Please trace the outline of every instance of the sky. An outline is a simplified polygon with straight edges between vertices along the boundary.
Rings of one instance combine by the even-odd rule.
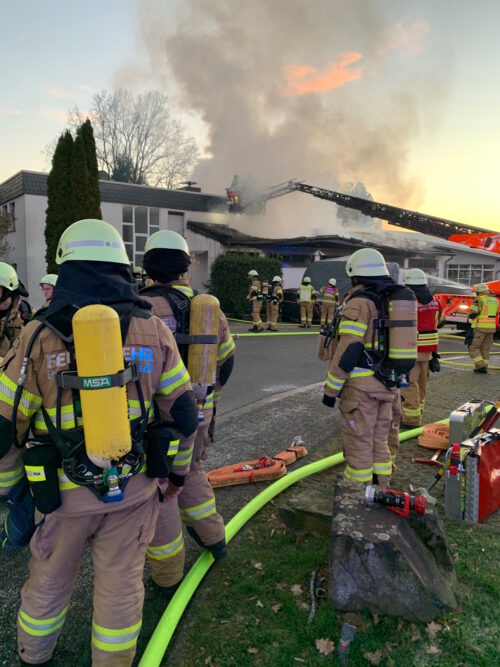
[[[236,172],[265,188],[293,176],[333,189],[361,181],[377,201],[500,231],[496,197],[500,160],[500,39],[500,4],[495,0],[281,0],[89,0],[85,3],[58,0],[2,2],[2,82],[0,102],[0,183],[21,169],[47,171],[47,159],[42,151],[65,127],[67,110],[75,105],[86,110],[94,93],[123,86],[137,92],[156,88],[169,96],[174,109],[197,139],[203,158],[193,174],[204,190],[222,194]],[[296,202],[273,204],[273,211],[281,210],[283,226],[297,214]],[[310,218],[309,228],[322,227],[311,220],[325,211],[309,202],[300,209],[301,219]]]

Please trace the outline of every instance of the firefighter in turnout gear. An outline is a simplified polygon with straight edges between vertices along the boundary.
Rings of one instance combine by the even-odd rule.
[[[41,288],[44,298],[44,302],[43,307],[48,307],[53,296],[54,291],[57,281],[57,274],[46,274],[41,278],[40,283]]]
[[[162,588],[173,590],[183,578],[185,551],[182,524],[186,525],[188,531],[198,544],[209,549],[216,559],[225,555],[225,530],[223,518],[216,510],[214,493],[203,467],[213,435],[217,403],[232,371],[235,347],[225,315],[217,308],[215,330],[216,362],[215,375],[209,386],[193,385],[198,401],[198,428],[195,441],[191,468],[186,477],[182,492],[179,496],[162,503],[154,537],[148,548],[148,557],[154,582]],[[182,355],[189,367],[192,349],[202,345],[191,345],[182,321],[190,317],[189,336],[193,328],[192,322],[196,299],[204,299],[206,295],[196,296],[185,276],[191,262],[188,246],[183,237],[173,231],[160,231],[153,234],[146,243],[144,263],[147,272],[155,281],[152,287],[142,290],[141,295],[152,304],[153,312],[169,326],[175,334]]]
[[[469,354],[472,359],[474,366],[474,372],[479,373],[487,373],[490,352],[496,330],[496,324],[499,306],[498,299],[494,297],[486,284],[481,283],[474,286],[476,297],[470,308],[471,328],[473,332],[473,338],[469,348]]]
[[[253,326],[248,330],[252,332],[259,332],[264,331],[264,327],[260,315],[263,303],[262,286],[258,274],[256,270],[250,270],[248,274],[249,290],[247,295],[247,299],[251,305],[251,314]]]
[[[268,325],[267,329],[270,331],[278,331],[278,327],[279,311],[280,305],[283,301],[283,292],[281,283],[282,283],[281,277],[277,275],[273,277],[269,295],[267,301],[267,321]]]
[[[383,340],[378,334],[377,326],[384,313],[407,306],[407,301],[401,301],[399,306],[393,299],[385,306],[385,295],[404,289],[391,279],[383,256],[374,249],[367,248],[356,251],[347,261],[346,270],[354,285],[342,307],[343,311],[336,334],[335,349],[330,358],[324,391],[323,404],[334,408],[336,398],[340,396],[341,429],[346,463],[345,477],[361,483],[371,483],[374,478],[383,486],[389,483],[392,469],[391,456],[388,446],[388,436],[391,429],[393,404],[395,396],[394,366],[386,366],[389,360],[409,356],[416,357],[416,320],[405,321],[412,329],[401,328],[397,341]],[[388,338],[386,328],[383,335]],[[416,309],[413,304],[413,316]],[[382,343],[385,347],[382,354]],[[409,365],[413,362],[404,361]]]
[[[82,220],[66,228],[59,241],[56,260],[60,267],[57,289],[44,317],[30,321],[7,356],[0,379],[0,454],[20,463],[22,457],[35,506],[37,527],[32,538],[29,576],[21,592],[21,605],[18,617],[18,653],[24,664],[40,664],[50,660],[64,625],[81,558],[90,542],[94,568],[94,588],[91,648],[93,665],[131,666],[140,630],[144,595],[143,568],[147,547],[153,536],[159,509],[158,477],[168,477],[167,496],[179,492],[189,467],[197,421],[196,401],[188,375],[170,330],[151,312],[150,305],[138,296],[123,241],[114,226],[100,220]],[[97,350],[107,350],[109,358],[119,358],[116,371],[84,377],[81,370],[95,362]],[[104,468],[97,465],[96,441],[103,431],[122,433],[120,441],[101,443]],[[94,337],[85,336],[84,322],[95,327]],[[120,410],[102,409],[118,399]]]
[[[12,346],[19,335],[24,322],[20,311],[21,301],[20,296],[28,296],[27,292],[19,280],[15,269],[7,263],[0,262],[0,357],[3,358]]]
[[[412,290],[417,298],[418,336],[417,361],[409,376],[409,387],[401,389],[402,409],[402,425],[413,428],[420,426],[426,399],[428,378],[430,367],[435,368],[439,366],[438,358],[439,335],[438,330],[443,318],[443,311],[439,302],[434,299],[427,285],[427,280],[424,272],[420,269],[414,268],[407,271],[403,283]]]
[[[317,298],[315,290],[311,283],[311,277],[304,277],[297,293],[300,309],[301,324],[299,326],[302,328],[311,327],[313,316],[313,302],[315,302]]]
[[[335,311],[339,306],[339,294],[336,285],[336,278],[330,278],[327,284],[320,288],[320,293],[323,298],[321,305],[321,316],[320,325],[323,326],[332,321]]]

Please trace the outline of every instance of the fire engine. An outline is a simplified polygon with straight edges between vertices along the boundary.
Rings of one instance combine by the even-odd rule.
[[[365,215],[387,221],[389,224],[463,244],[472,248],[485,250],[500,254],[500,235],[489,230],[397,207],[315,186],[293,179],[267,189],[256,194],[252,192],[250,196],[241,188],[239,177],[235,176],[230,187],[226,189],[228,201],[228,210],[233,213],[257,214],[265,212],[266,201],[294,192],[300,192],[335,203],[340,206],[357,210]],[[456,324],[458,328],[467,328],[469,311],[474,298],[472,290],[456,294],[451,291],[435,293],[435,297],[443,306],[446,322]],[[500,301],[500,280],[486,283]],[[500,330],[500,310],[497,322],[497,330]]]

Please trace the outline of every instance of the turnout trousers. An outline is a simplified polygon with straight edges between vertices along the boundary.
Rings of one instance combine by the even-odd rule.
[[[160,503],[160,510],[153,539],[147,551],[153,581],[160,587],[169,587],[178,584],[183,577],[185,558],[185,550],[182,526],[183,522],[192,533],[195,540],[208,547],[225,539],[225,528],[223,518],[216,510],[214,491],[203,468],[203,462],[207,457],[207,449],[210,443],[208,432],[213,410],[203,410],[204,422],[198,426],[190,470],[186,476],[183,489],[179,496]]]
[[[313,302],[300,302],[300,316],[302,325],[308,325],[312,324],[313,312]]]
[[[273,331],[278,331],[279,306],[280,305],[269,302],[267,304],[267,320],[268,328]]]
[[[474,331],[474,337],[469,349],[469,354],[472,359],[475,368],[488,367],[490,352],[493,342],[494,336],[494,332],[490,332],[482,331],[476,328]]]
[[[323,302],[321,305],[321,311],[320,320],[321,326],[331,322],[333,318],[334,312],[334,303],[327,303]]]
[[[21,605],[18,617],[18,652],[23,661],[30,664],[41,664],[50,659],[64,624],[68,607],[86,544],[90,543],[94,569],[94,589],[91,649],[93,666],[114,667],[130,667],[135,656],[137,639],[141,629],[144,594],[143,573],[146,550],[154,532],[159,502],[156,493],[140,504],[110,513],[79,515],[61,515],[58,511],[44,516],[30,543],[31,555],[28,579],[21,590]]]
[[[251,303],[251,313],[252,321],[258,329],[263,330],[262,320],[260,315],[262,307],[262,300],[253,300]]]
[[[410,386],[401,389],[402,407],[402,423],[417,427],[421,425],[421,419],[424,409],[427,391],[427,385],[429,374],[429,359],[423,360],[418,359],[410,372],[408,380]]]
[[[341,426],[346,464],[345,474],[346,478],[363,483],[371,483],[373,474],[377,474],[379,484],[388,485],[392,470],[391,455],[388,445],[388,438],[392,423],[392,413],[394,397],[394,392],[385,389],[381,384],[381,390],[368,392],[353,386],[347,380],[341,394],[339,407],[341,418]]]

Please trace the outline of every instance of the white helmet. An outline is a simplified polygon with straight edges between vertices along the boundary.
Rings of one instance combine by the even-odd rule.
[[[389,276],[389,272],[386,265],[385,260],[380,252],[371,248],[363,248],[353,253],[349,258],[346,264],[346,272],[349,277],[370,277]]]
[[[304,277],[302,281],[305,284],[310,284],[311,282],[311,278],[307,276],[308,277]]]
[[[280,276],[277,275],[273,277],[272,282],[277,282],[281,283],[282,280]]]
[[[427,285],[427,281],[425,273],[421,269],[417,268],[411,268],[406,274],[404,278],[404,284],[409,286],[414,285]]]
[[[258,272],[255,270],[253,269],[248,271],[248,276],[252,276],[253,277],[258,276]]]
[[[145,253],[153,249],[176,250],[184,251],[189,257],[189,248],[185,239],[178,233],[172,230],[162,230],[152,234],[147,240],[145,247]]]
[[[50,285],[55,287],[57,281],[57,277],[59,277],[55,274],[45,274],[40,280],[40,285],[44,285],[45,284]]]
[[[328,282],[330,285],[335,286],[336,286],[336,279],[334,278],[330,278]]]
[[[477,293],[491,292],[487,284],[483,283],[480,283],[473,286],[473,290]]]

